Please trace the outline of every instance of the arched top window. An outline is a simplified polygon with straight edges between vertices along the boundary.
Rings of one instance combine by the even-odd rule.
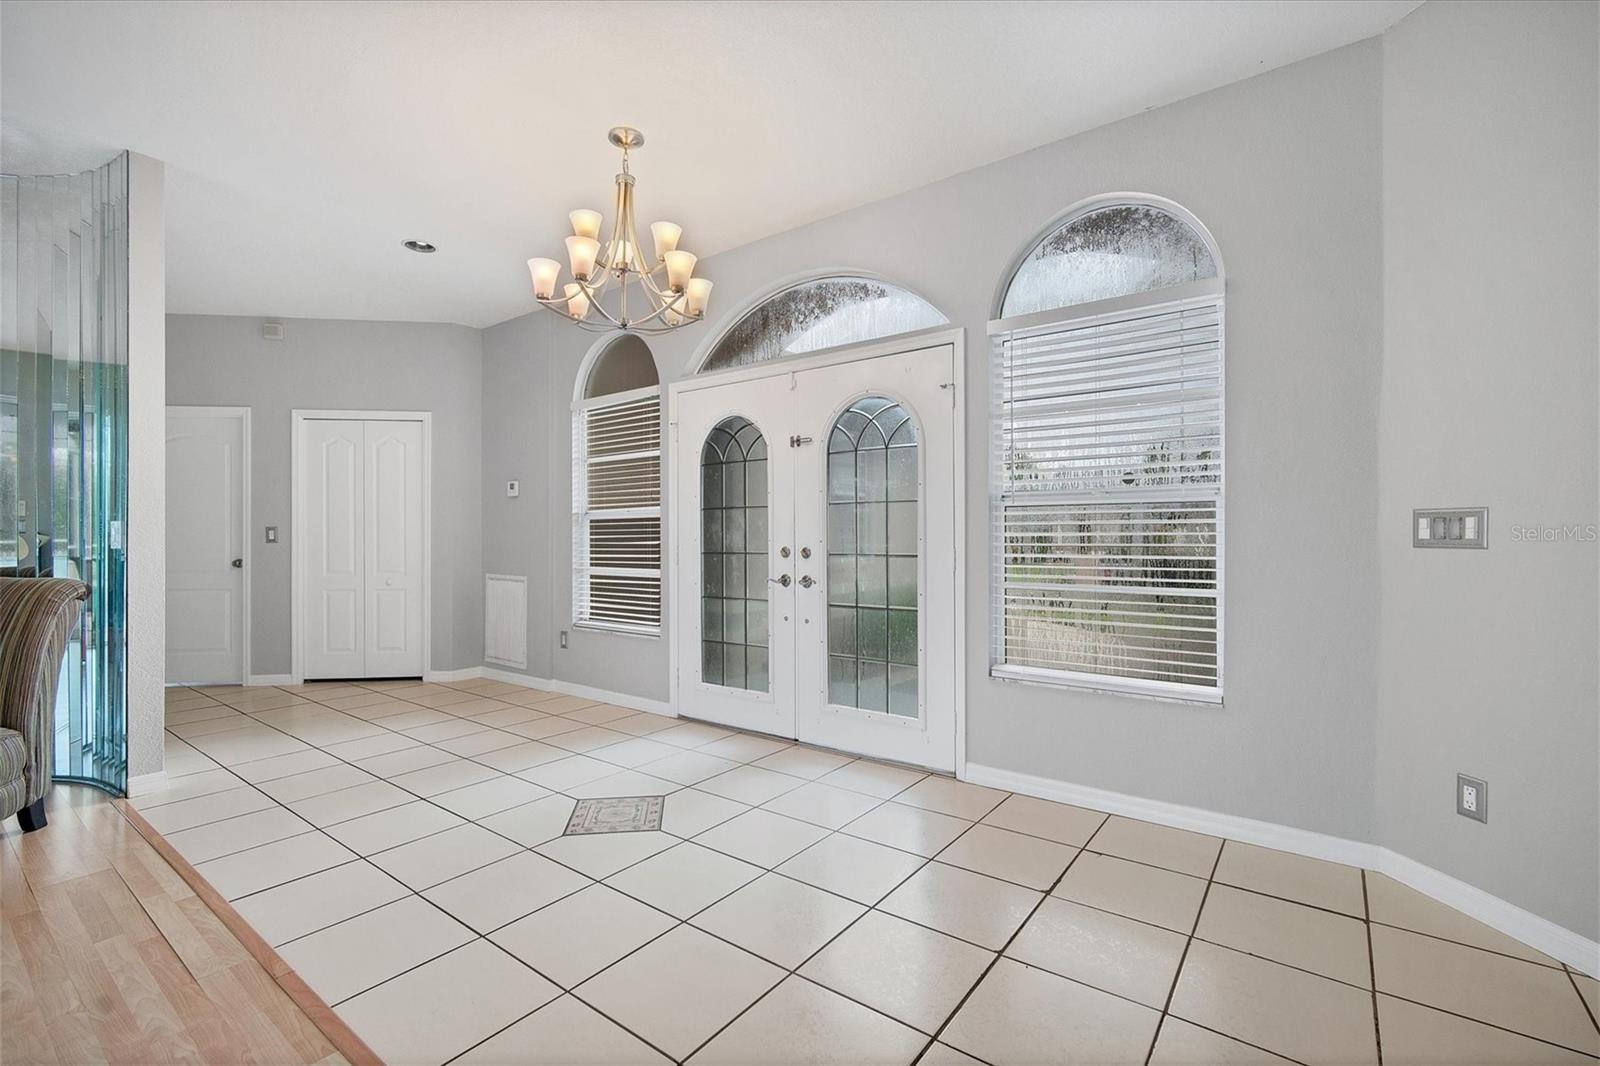
[[[993,676],[1218,703],[1224,690],[1222,637],[1224,464],[1224,289],[1220,257],[1201,224],[1178,206],[1111,195],[1082,205],[1029,250],[1006,285],[999,321],[992,321],[991,494],[996,553],[992,669]]]
[[[584,360],[573,393],[573,622],[581,626],[654,634],[659,632],[661,597],[661,409],[659,379],[652,353],[643,340],[630,333],[603,340]]]
[[[659,385],[659,375],[651,352],[644,340],[635,334],[625,333],[605,343],[594,352],[588,360],[577,389],[577,399],[582,401]]]
[[[897,335],[948,323],[948,319],[920,296],[889,282],[862,276],[839,275],[808,280],[777,292],[744,314],[717,342],[699,369],[703,372],[740,367],[829,348]]]
[[[1207,237],[1174,211],[1151,203],[1126,202],[1098,205],[1070,216],[1065,223],[1043,237],[1026,255],[1009,282],[999,315],[1002,319],[1167,288],[1219,276],[1218,260]]]

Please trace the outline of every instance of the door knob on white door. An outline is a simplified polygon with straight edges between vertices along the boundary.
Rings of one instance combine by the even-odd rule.
[[[769,583],[774,583],[787,588],[791,583],[791,578],[787,573],[775,578],[769,578]]]
[[[804,575],[799,580],[800,586],[804,588],[810,588],[816,583],[810,575]]]

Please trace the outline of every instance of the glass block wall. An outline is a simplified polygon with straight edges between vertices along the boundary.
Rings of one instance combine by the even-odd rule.
[[[66,577],[86,582],[91,592],[65,656],[55,717],[55,777],[87,781],[122,794],[126,787],[124,531],[127,517],[128,160],[125,153],[100,168],[71,176],[0,176],[0,577]]]

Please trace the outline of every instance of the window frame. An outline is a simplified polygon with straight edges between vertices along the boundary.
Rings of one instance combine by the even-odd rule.
[[[658,639],[662,632],[666,562],[663,519],[663,504],[666,488],[663,465],[665,456],[664,435],[662,428],[662,388],[657,384],[621,392],[574,400],[572,406],[572,495],[571,499],[572,541],[572,627],[581,629]],[[588,453],[587,422],[590,414],[597,410],[627,405],[653,398],[657,401],[657,422],[654,451],[660,488],[655,507],[627,509],[633,518],[654,519],[662,561],[656,568],[656,621],[654,625],[628,623],[592,617],[592,601],[589,597],[589,552],[591,523],[595,516],[607,517],[606,509],[593,510],[588,506],[589,475],[591,460]]]
[[[1115,194],[1085,200],[1058,216],[1019,251],[997,288],[993,311],[998,316],[1016,274],[1043,241],[1089,212],[1117,205],[1139,205],[1166,211],[1190,227],[1210,250],[1218,272],[1214,278],[995,320],[989,322],[991,391],[990,522],[991,588],[990,676],[998,680],[1198,705],[1218,705],[1224,702],[1225,670],[1225,516],[1227,451],[1226,432],[1226,288],[1223,260],[1208,230],[1188,211],[1161,198]],[[1219,460],[1216,485],[1164,486],[1141,498],[1146,501],[1188,502],[1199,496],[1215,500],[1214,542],[1216,682],[1214,686],[1013,664],[1005,662],[1005,626],[1004,509],[1012,497],[1005,476],[1002,427],[1002,347],[994,340],[1004,334],[1065,329],[1094,320],[1151,309],[1214,301],[1217,311],[1217,368],[1222,387],[1217,399]],[[1133,501],[1109,492],[1084,492],[1083,504],[1127,504]]]

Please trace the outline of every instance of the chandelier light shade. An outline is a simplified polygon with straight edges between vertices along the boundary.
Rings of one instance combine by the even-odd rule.
[[[535,299],[539,305],[587,329],[597,331],[624,330],[645,334],[665,333],[703,319],[713,283],[693,274],[698,257],[679,247],[683,228],[674,222],[658,221],[650,225],[652,259],[648,260],[637,235],[634,200],[634,179],[629,168],[629,152],[643,145],[643,134],[630,127],[615,127],[609,133],[609,141],[622,151],[622,167],[615,179],[615,206],[609,237],[601,238],[605,220],[599,210],[579,209],[569,213],[573,234],[565,239],[566,267],[574,280],[562,284],[563,263],[557,259],[538,257],[527,260]],[[637,291],[630,311],[630,289]],[[602,297],[611,299],[608,308]]]

